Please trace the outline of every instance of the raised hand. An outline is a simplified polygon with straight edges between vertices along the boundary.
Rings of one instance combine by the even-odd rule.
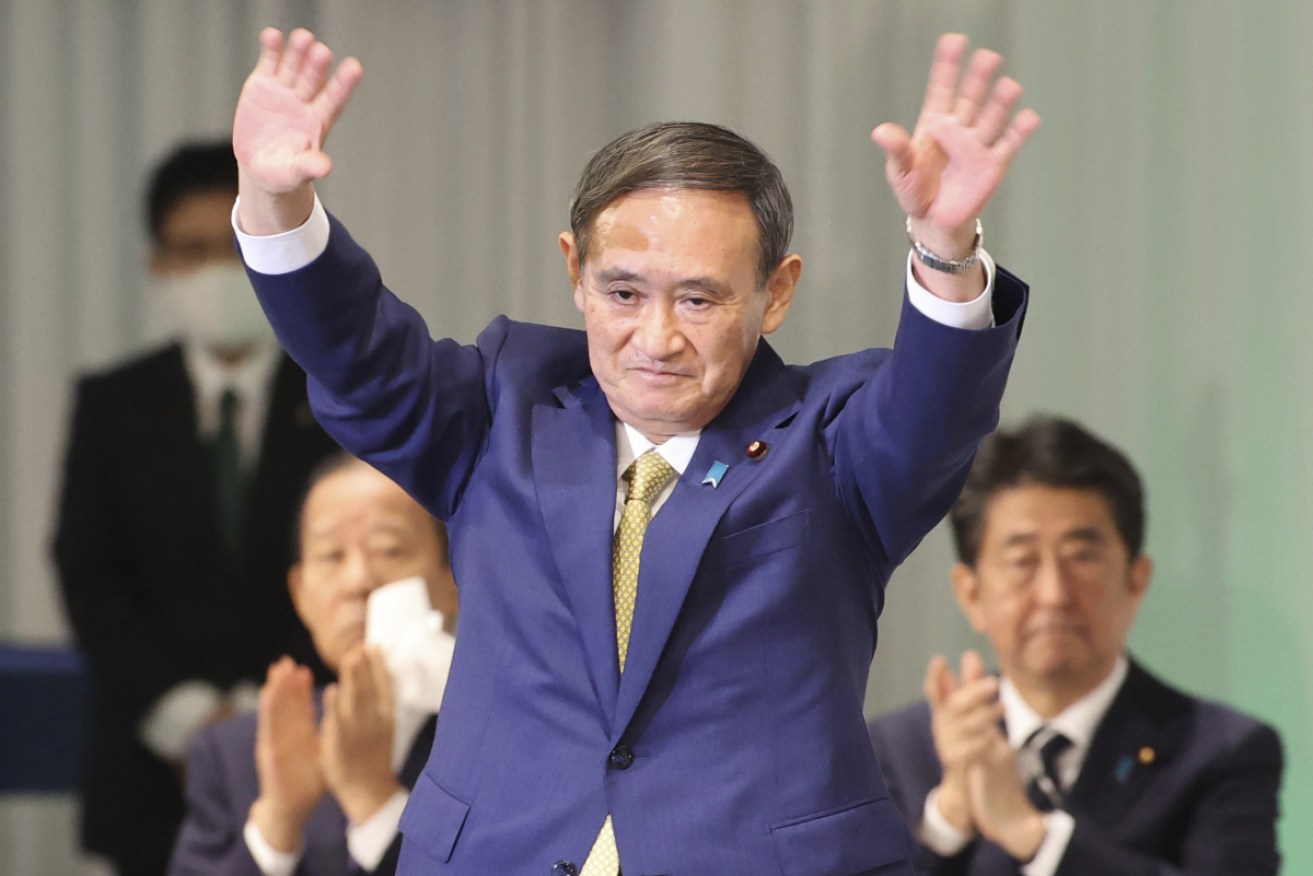
[[[321,730],[321,745],[324,773],[330,790],[350,820],[360,823],[375,813],[400,787],[392,767],[392,750],[394,742],[394,702],[391,682],[383,656],[377,649],[360,647],[346,653],[339,669],[339,683],[326,689]]]
[[[308,30],[296,28],[284,43],[282,33],[268,27],[260,34],[261,53],[243,87],[233,121],[233,149],[239,164],[242,206],[239,218],[247,232],[264,234],[287,229],[265,227],[268,221],[280,226],[287,224],[278,211],[270,212],[280,198],[295,204],[298,211],[312,200],[311,183],[329,174],[333,164],[323,149],[324,140],[340,115],[362,75],[362,67],[355,58],[344,59],[330,76],[333,53]]]
[[[944,34],[937,43],[922,108],[912,134],[896,124],[884,123],[873,130],[871,137],[886,155],[886,178],[902,209],[912,218],[914,233],[942,258],[959,258],[969,253],[974,236],[975,223],[1003,179],[1012,160],[1041,123],[1037,114],[1028,109],[1012,113],[1023,93],[1020,84],[1006,76],[995,78],[1003,59],[995,52],[976,50],[964,75],[959,76],[968,41],[962,34]]]
[[[936,802],[940,812],[948,822],[964,833],[971,834],[977,830],[976,816],[972,809],[970,775],[976,763],[996,742],[1007,742],[998,726],[1002,711],[997,699],[997,680],[985,674],[982,661],[977,653],[969,651],[962,658],[960,680],[955,677],[946,659],[937,655],[929,662],[923,690],[931,709],[932,736],[944,775],[937,789]]]
[[[1019,772],[1016,753],[1003,736],[999,734],[986,745],[969,770],[967,782],[970,807],[979,833],[1002,848],[1017,860],[1028,861],[1034,857],[1046,835],[1043,817],[1027,796]]]
[[[261,794],[252,806],[250,816],[266,840],[276,849],[289,852],[301,844],[303,826],[311,811],[324,794],[326,787],[319,761],[319,745],[312,695],[313,678],[310,670],[284,657],[270,667],[259,697],[255,757]]]

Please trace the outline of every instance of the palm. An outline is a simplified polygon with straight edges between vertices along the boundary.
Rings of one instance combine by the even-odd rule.
[[[312,104],[305,103],[289,88],[282,85],[274,78],[256,73],[247,80],[238,103],[233,128],[233,143],[235,155],[248,171],[260,179],[272,190],[286,191],[306,181],[302,167],[303,155],[319,152],[325,131],[325,125]]]
[[[911,135],[895,124],[884,124],[872,131],[872,138],[886,153],[886,178],[902,209],[912,218],[926,220],[948,235],[972,227],[999,186],[1017,152],[1039,124],[1038,116],[1028,109],[1012,114],[1021,94],[1021,86],[1007,77],[994,78],[1002,59],[993,52],[977,51],[959,84],[959,71],[966,44],[964,37],[949,34],[939,39],[921,114]]]
[[[233,149],[245,177],[266,194],[284,194],[327,175],[332,163],[322,149],[325,138],[344,108],[361,76],[360,64],[352,58],[345,59],[331,76],[332,52],[303,28],[292,32],[284,45],[281,32],[267,28],[261,35],[261,56],[245,83],[234,115]]]

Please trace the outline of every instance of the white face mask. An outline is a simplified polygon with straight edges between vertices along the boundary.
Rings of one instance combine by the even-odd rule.
[[[158,278],[155,282],[158,297],[173,326],[189,341],[209,349],[218,348],[228,349],[251,346],[271,338],[273,333],[262,311],[243,267],[235,263],[214,263],[186,273]]]
[[[425,580],[419,575],[382,585],[367,596],[365,644],[377,646],[382,650],[393,684],[394,701],[399,705],[422,711],[435,713],[439,711],[454,651],[455,638],[444,630],[442,612],[432,609]]]

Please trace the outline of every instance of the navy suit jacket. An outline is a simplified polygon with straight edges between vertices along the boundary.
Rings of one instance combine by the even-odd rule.
[[[496,319],[472,347],[431,339],[420,317],[383,288],[374,264],[334,220],[327,251],[311,265],[286,275],[251,277],[282,343],[309,374],[312,406],[332,436],[394,478],[450,527],[453,569],[461,590],[461,628],[433,755],[403,817],[402,872],[512,876],[571,872],[586,856],[607,813],[612,815],[625,876],[665,874],[905,874],[915,845],[888,794],[867,737],[861,708],[888,576],[955,499],[980,439],[993,430],[1024,307],[1025,286],[1000,270],[995,295],[996,328],[975,332],[947,328],[905,305],[895,350],[869,350],[803,367],[786,366],[763,341],[735,397],[703,432],[692,461],[647,529],[626,671],[617,668],[611,573],[616,486],[615,419],[590,369],[583,332]],[[729,467],[717,486],[703,480],[717,461]],[[754,439],[766,442],[769,452],[750,460],[744,450]]]
[[[1277,798],[1283,762],[1280,740],[1272,728],[1224,706],[1194,698],[1157,680],[1133,660],[1126,680],[1096,732],[1079,777],[1065,797],[1063,808],[1074,817],[1076,828],[1058,870],[1059,876],[1261,876],[1270,876],[1280,870],[1276,841]],[[894,798],[912,825],[920,824],[925,798],[943,777],[931,736],[929,707],[923,702],[879,718],[870,725],[871,736]],[[978,838],[956,857],[940,858],[923,849],[918,871],[940,876],[1016,876],[1018,864],[991,842]]]
[[[65,606],[78,643],[87,656],[93,678],[92,732],[83,792],[83,845],[112,859],[123,872],[161,873],[184,811],[182,792],[172,767],[139,743],[138,725],[149,708],[170,688],[187,679],[201,679],[224,690],[240,680],[261,683],[270,663],[285,653],[324,672],[287,593],[286,571],[290,563],[293,519],[311,469],[336,447],[310,415],[302,370],[282,355],[270,386],[268,408],[256,466],[248,482],[243,545],[236,557],[223,550],[209,456],[198,431],[194,392],[180,345],[172,344],[79,382],[69,438],[54,549]]]
[[[250,808],[259,796],[259,781],[254,756],[257,723],[255,714],[247,714],[204,729],[189,749],[187,784],[187,813],[177,837],[168,872],[174,876],[261,876],[242,835]],[[333,796],[327,794],[313,811],[304,828],[305,852],[295,872],[304,876],[341,876],[364,873],[358,866],[351,870],[346,842],[347,820]],[[431,748],[435,721],[432,717],[421,729],[399,773],[398,780],[405,788],[412,788]],[[394,873],[401,840],[397,837],[372,876],[389,876]]]

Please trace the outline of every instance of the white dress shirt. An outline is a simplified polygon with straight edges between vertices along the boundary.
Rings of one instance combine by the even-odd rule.
[[[1067,737],[1071,744],[1059,757],[1057,764],[1062,787],[1069,790],[1078,778],[1095,733],[1126,678],[1129,663],[1124,656],[1119,656],[1111,672],[1099,685],[1047,723],[1023,698],[1008,678],[1001,679],[999,697],[1003,706],[1009,744],[1018,752],[1018,766],[1024,782],[1037,773],[1039,755],[1035,749],[1023,747],[1035,732],[1045,726]],[[1033,859],[1019,867],[1023,876],[1054,876],[1070,841],[1075,825],[1074,818],[1062,809],[1056,809],[1044,815],[1046,835]],[[925,802],[917,839],[941,857],[950,857],[962,851],[974,837],[958,830],[946,820],[937,807],[936,794],[932,791]]]

